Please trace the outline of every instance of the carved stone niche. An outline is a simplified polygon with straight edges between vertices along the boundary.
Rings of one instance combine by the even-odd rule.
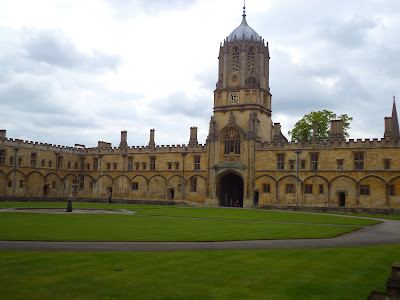
[[[255,76],[252,76],[248,77],[245,81],[246,88],[247,87],[253,87],[258,88],[260,87],[260,83],[256,77]]]

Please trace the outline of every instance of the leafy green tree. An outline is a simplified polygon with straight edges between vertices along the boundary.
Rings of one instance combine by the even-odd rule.
[[[304,115],[295,125],[293,129],[288,132],[289,136],[291,136],[291,140],[296,141],[312,141],[313,131],[313,121],[316,121],[317,140],[328,140],[330,137],[330,120],[339,119],[343,120],[343,132],[345,137],[349,137],[348,131],[347,131],[350,127],[350,121],[354,119],[345,114],[338,116],[331,111],[325,110],[321,110],[319,111],[313,111],[308,114]]]

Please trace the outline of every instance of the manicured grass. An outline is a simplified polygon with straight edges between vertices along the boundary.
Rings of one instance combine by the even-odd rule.
[[[1,252],[0,271],[0,299],[6,299],[366,299],[372,290],[385,292],[385,282],[391,272],[391,264],[400,259],[400,245],[388,246],[320,249],[251,250],[241,251],[198,251],[137,253],[115,252]]]
[[[389,219],[396,220],[400,220],[400,215],[392,215],[374,214],[365,214],[347,213],[333,213],[331,214],[340,215],[347,215],[354,216],[367,217],[378,218]]]
[[[236,220],[270,221],[275,222],[305,223],[320,224],[366,225],[371,225],[379,223],[381,221],[359,218],[353,218],[330,215],[320,215],[312,213],[287,212],[259,210],[236,208],[212,207],[193,207],[150,205],[122,204],[90,203],[73,203],[73,207],[78,208],[91,208],[114,209],[125,209],[137,211],[142,214],[149,215],[186,217],[215,219]],[[0,202],[0,208],[13,207],[36,207],[59,208],[65,208],[67,203],[53,202],[38,203],[32,202]]]
[[[14,212],[2,212],[0,216],[0,240],[36,240],[59,241],[211,241],[234,240],[281,239],[326,238],[334,237],[343,233],[350,232],[359,228],[358,226],[349,226],[285,224],[220,220],[210,220],[128,215],[86,214],[49,214]]]
[[[365,225],[371,225],[380,223],[380,221],[358,218],[352,218],[336,216],[291,212],[271,211],[233,208],[226,208],[220,207],[216,208],[212,207],[180,207],[164,209],[165,208],[148,208],[144,207],[137,210],[142,214],[168,216],[176,216],[200,218],[223,219],[246,220],[268,221],[279,222],[302,223],[327,224]]]

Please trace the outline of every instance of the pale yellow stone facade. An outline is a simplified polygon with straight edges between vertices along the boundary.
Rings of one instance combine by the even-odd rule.
[[[214,114],[210,122],[209,134],[205,146],[197,143],[197,128],[190,128],[189,144],[185,145],[160,146],[155,144],[155,131],[151,129],[149,145],[144,147],[129,147],[127,143],[127,133],[123,130],[119,147],[112,148],[109,143],[99,142],[97,147],[89,148],[79,145],[70,148],[6,138],[5,129],[0,133],[0,197],[7,200],[27,198],[35,199],[52,198],[67,199],[72,187],[75,198],[106,200],[111,196],[113,200],[133,201],[138,200],[173,202],[185,202],[192,205],[221,206],[234,206],[238,204],[245,207],[282,206],[375,208],[400,208],[400,147],[398,138],[391,126],[397,122],[397,115],[385,119],[385,135],[383,139],[347,141],[343,138],[341,123],[336,121],[332,123],[332,140],[322,142],[298,143],[289,143],[282,134],[278,123],[273,124],[271,118],[271,96],[269,84],[269,47],[259,35],[248,26],[244,14],[242,23],[220,46],[218,79],[214,93]]]

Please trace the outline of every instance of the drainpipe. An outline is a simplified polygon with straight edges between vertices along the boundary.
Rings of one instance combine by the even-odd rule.
[[[181,153],[181,154],[183,158],[183,164],[182,168],[183,168],[182,174],[183,172],[182,184],[181,199],[184,200],[184,191],[185,187],[184,180],[185,180],[184,178],[185,174],[184,176],[185,168],[185,157],[187,154],[188,153],[185,152]]]
[[[298,190],[299,174],[299,154],[303,151],[301,150],[294,150],[294,151],[297,155],[297,169],[296,186],[296,207],[298,207],[299,203],[298,194],[299,194]]]
[[[99,195],[100,183],[101,169],[102,163],[102,159],[103,155],[100,154],[99,157],[98,175],[97,186],[97,200],[99,203]]]
[[[17,158],[17,153],[19,149],[20,148],[16,147],[14,149],[15,153],[14,166],[14,178],[13,189],[13,193],[12,197],[14,198],[15,197],[16,187],[16,176],[17,166],[17,162],[18,156]]]
[[[124,154],[122,155],[123,157],[123,174],[122,179],[121,190],[122,188],[121,194],[121,198],[123,202],[124,196],[124,174],[125,170],[126,156],[128,155]]]
[[[57,198],[58,194],[58,171],[59,155],[61,153],[55,153],[56,157],[55,167],[56,179],[55,195],[55,198]]]

